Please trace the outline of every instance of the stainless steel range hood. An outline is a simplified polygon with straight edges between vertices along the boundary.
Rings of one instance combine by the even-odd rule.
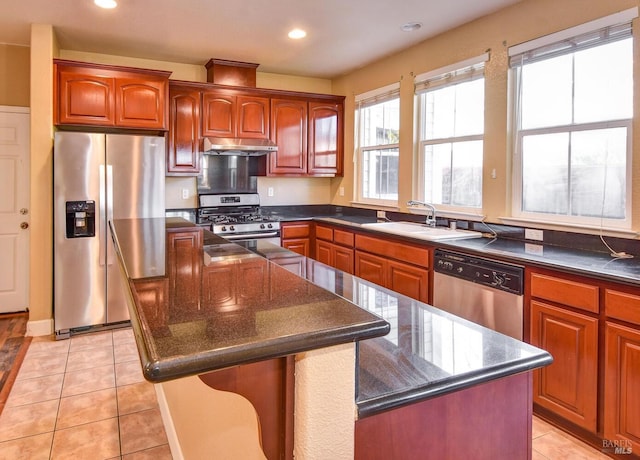
[[[203,139],[203,146],[204,154],[211,155],[228,155],[253,156],[264,155],[278,150],[277,144],[267,139],[216,138],[209,137]]]

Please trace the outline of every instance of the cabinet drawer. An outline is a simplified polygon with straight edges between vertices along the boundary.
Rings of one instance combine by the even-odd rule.
[[[353,247],[354,243],[354,233],[338,229],[334,229],[334,242],[340,245],[349,247]]]
[[[531,278],[531,295],[534,297],[551,301],[595,313],[599,313],[599,288],[595,286],[536,273],[532,273]]]
[[[302,238],[308,238],[310,233],[310,223],[301,223],[299,224],[283,224],[281,228],[281,239]]]
[[[316,238],[328,241],[333,241],[333,237],[334,231],[332,228],[316,225]]]
[[[607,316],[640,325],[640,296],[614,290],[606,289],[605,292],[605,312]]]
[[[387,240],[358,234],[355,237],[355,244],[356,248],[367,252],[376,254],[384,257],[401,261],[423,267],[428,269],[429,261],[429,250],[426,248],[399,243],[393,242]]]

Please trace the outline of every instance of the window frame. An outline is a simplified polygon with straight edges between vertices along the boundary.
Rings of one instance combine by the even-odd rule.
[[[416,76],[414,80],[414,98],[416,109],[416,130],[417,134],[415,158],[416,169],[413,193],[417,201],[426,201],[424,191],[426,185],[425,168],[426,164],[425,147],[431,145],[452,144],[471,141],[482,141],[482,168],[481,177],[484,182],[484,141],[486,126],[483,119],[483,126],[482,133],[426,139],[425,127],[426,115],[426,105],[425,101],[427,93],[455,85],[482,79],[484,83],[483,94],[483,116],[486,109],[486,89],[485,66],[490,57],[489,53],[485,53],[479,56],[474,57]],[[481,216],[483,211],[483,185],[481,185],[480,194],[480,207],[433,203],[440,213],[445,213],[453,215]]]
[[[390,199],[364,197],[364,173],[363,169],[365,161],[365,153],[378,150],[391,150],[396,149],[398,152],[398,161],[400,156],[399,139],[398,143],[388,144],[380,144],[363,147],[361,144],[362,140],[361,136],[362,132],[362,110],[373,105],[397,99],[399,107],[398,114],[398,132],[400,132],[400,106],[401,102],[400,93],[400,83],[396,82],[355,96],[354,137],[354,178],[355,182],[354,193],[354,198],[355,202],[368,205],[390,207],[397,208],[399,200],[399,190],[396,191],[398,198],[394,200]]]
[[[616,28],[627,23],[631,29],[630,20],[637,16],[637,7],[607,17],[518,45],[509,49],[510,62],[509,77],[511,91],[510,98],[510,110],[512,173],[511,214],[514,219],[529,220],[554,225],[582,227],[603,227],[626,230],[632,227],[632,206],[633,186],[632,179],[633,145],[633,113],[630,118],[615,119],[593,122],[578,122],[525,129],[521,128],[521,81],[520,74],[525,63],[517,63],[517,59],[527,55],[532,56],[538,52],[539,56],[531,59],[530,63],[571,54],[595,45],[586,46],[576,49],[560,49],[562,44],[583,37],[597,35],[600,31],[610,28]],[[626,152],[625,187],[623,194],[625,198],[624,219],[617,219],[600,216],[579,216],[571,215],[570,207],[566,214],[556,214],[523,210],[523,193],[524,180],[523,167],[523,139],[527,136],[544,134],[565,133],[569,135],[576,132],[625,127],[627,134]],[[601,46],[614,41],[605,36],[596,46]],[[575,106],[575,94],[571,94],[571,104]],[[567,161],[571,164],[571,150]],[[560,50],[550,52],[555,46]],[[570,176],[566,185],[571,186]],[[629,36],[633,41],[633,30]]]

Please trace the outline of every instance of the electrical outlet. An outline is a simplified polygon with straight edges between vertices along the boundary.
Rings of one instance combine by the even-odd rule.
[[[344,187],[339,187],[339,196],[343,196],[345,195],[345,191]]]
[[[272,187],[268,187],[267,194],[269,197],[273,197],[274,195],[274,188]]]
[[[529,240],[542,241],[543,241],[543,230],[533,229],[525,229],[525,239]]]
[[[377,218],[380,219],[386,219],[386,212],[383,210],[378,210],[377,213]]]
[[[185,200],[189,198],[189,189],[187,188],[183,188],[182,191],[182,199]]]

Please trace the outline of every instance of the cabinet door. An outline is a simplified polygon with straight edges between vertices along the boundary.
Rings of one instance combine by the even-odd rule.
[[[166,79],[149,79],[129,77],[131,78],[116,78],[115,83],[116,125],[126,127],[157,129],[166,129],[166,96],[168,83]]]
[[[202,95],[202,135],[216,137],[236,137],[236,98],[235,96],[215,91],[205,91]]]
[[[343,247],[338,245],[333,245],[333,266],[337,269],[350,274],[354,274],[354,250],[350,248]]]
[[[332,103],[309,102],[308,126],[309,132],[308,157],[308,171],[309,175],[326,176],[342,175],[343,155],[343,140],[342,125],[343,108],[342,104]]]
[[[388,263],[389,267],[389,273],[388,277],[389,283],[388,287],[394,291],[407,296],[424,302],[428,302],[428,271],[423,268],[413,266],[390,260]]]
[[[386,276],[387,268],[387,262],[385,258],[359,251],[355,251],[355,275],[359,277],[372,282],[381,286],[387,286],[387,280]]]
[[[634,452],[640,452],[640,331],[627,327],[607,322],[605,329],[605,372],[604,395],[604,438],[613,441],[622,441],[618,444],[624,448],[630,448]]]
[[[310,254],[310,243],[308,238],[304,238],[302,239],[290,239],[282,241],[282,247],[299,254],[308,257]]]
[[[202,228],[193,228],[167,232],[167,269],[169,281],[170,316],[179,318],[192,312],[197,312],[200,308],[201,276],[203,233]]]
[[[241,138],[247,138],[268,139],[270,127],[269,125],[270,107],[270,99],[266,97],[246,96],[237,96],[237,136]]]
[[[307,171],[307,105],[305,101],[278,99],[271,99],[271,138],[278,146],[278,151],[269,154],[269,175],[305,175]]]
[[[316,240],[315,255],[316,260],[327,265],[332,266],[333,264],[332,252],[333,244],[326,241],[320,240]]]
[[[170,110],[169,117],[170,121],[168,157],[167,162],[167,170],[169,175],[194,175],[199,172],[200,108],[200,94],[199,90],[172,88],[170,94]]]
[[[58,68],[57,93],[56,97],[58,102],[57,124],[67,124],[90,125],[111,126],[115,125],[115,78],[79,72],[75,67],[68,70],[63,68]]]
[[[598,319],[593,317],[560,308],[537,301],[531,301],[531,344],[550,352],[554,359],[552,364],[544,368],[534,371],[534,402],[548,409],[570,421],[592,432],[596,433],[597,399],[598,325]]]

